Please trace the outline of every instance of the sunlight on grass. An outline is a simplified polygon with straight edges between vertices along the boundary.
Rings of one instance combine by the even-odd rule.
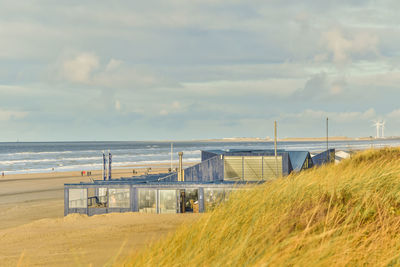
[[[400,264],[400,149],[386,149],[377,151],[371,150],[360,153],[338,165],[323,166],[258,186],[250,190],[235,192],[229,200],[210,213],[205,215],[195,223],[183,225],[178,231],[140,253],[124,260],[123,265],[144,266],[163,266],[274,265],[299,265],[303,266],[318,265],[378,265],[383,266]]]

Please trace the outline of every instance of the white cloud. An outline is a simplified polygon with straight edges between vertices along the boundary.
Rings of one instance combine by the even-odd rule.
[[[133,67],[128,65],[124,62],[113,58],[106,64],[101,64],[101,58],[97,55],[93,53],[88,53],[84,52],[70,59],[63,60],[61,63],[62,75],[62,81],[67,80],[65,81],[98,87],[109,88],[113,90],[126,89],[141,89],[159,86],[167,87],[171,84],[178,84],[159,75],[155,75],[149,68],[143,67]]]
[[[332,86],[330,90],[333,95],[340,95],[338,94],[342,93],[343,89],[342,87],[338,85],[333,85],[335,86]]]
[[[92,72],[99,67],[99,58],[95,54],[91,53],[82,53],[71,59],[63,61],[63,71],[64,77],[66,77],[69,81],[81,83],[91,83],[91,78]]]
[[[159,113],[159,115],[165,116],[170,114],[174,114],[182,112],[187,109],[186,105],[180,104],[182,103],[178,101],[174,101],[170,104],[161,104],[162,108]]]
[[[164,80],[166,85],[168,85],[168,81],[161,78],[148,71],[127,66],[120,62],[117,67],[115,64],[110,71],[109,65],[104,69],[100,71],[93,75],[92,80],[92,84],[96,86],[100,86],[115,89],[119,88],[134,89],[141,89],[151,87],[159,86],[163,85]]]
[[[180,109],[181,107],[181,103],[178,101],[174,101],[172,104],[172,108],[176,110]]]
[[[362,74],[354,75],[352,78],[352,83],[360,87],[368,87],[370,88],[371,86],[375,88],[383,93],[383,89],[386,87],[391,87],[398,88],[398,87],[400,83],[400,70],[398,69],[390,70],[386,68],[383,68],[384,72],[380,73],[371,73],[366,75]]]
[[[22,111],[18,111],[8,110],[0,109],[0,121],[6,121],[18,119],[21,119],[25,118],[28,114],[28,112]]]
[[[124,63],[121,60],[111,59],[107,65],[105,69],[106,73],[107,72],[113,71],[122,65]]]
[[[343,32],[337,28],[326,32],[323,32],[322,35],[323,42],[326,47],[327,51],[332,54],[334,64],[335,63],[342,64],[351,61],[352,55],[369,53],[374,54],[378,54],[377,46],[379,40],[377,36],[371,33],[366,32],[362,32],[356,33],[350,37],[345,36]],[[325,57],[322,55],[317,55],[315,60],[321,60]]]
[[[236,81],[228,80],[218,81],[214,81],[198,83],[183,83],[184,89],[185,91],[189,91],[193,93],[199,94],[214,95],[227,95],[234,96],[247,95],[252,93],[257,94],[273,96],[288,96],[295,92],[296,90],[304,84],[304,79],[292,79],[288,78],[286,79],[277,79],[255,80],[246,80]]]
[[[389,113],[387,115],[388,118],[393,119],[399,121],[400,119],[400,109],[396,109]]]
[[[115,109],[118,111],[122,110],[121,109],[121,104],[119,100],[116,100],[115,103]]]
[[[160,115],[165,116],[169,114],[169,112],[167,110],[163,109],[159,112]]]

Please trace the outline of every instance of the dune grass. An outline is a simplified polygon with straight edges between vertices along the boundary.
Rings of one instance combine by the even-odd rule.
[[[385,149],[364,151],[337,165],[330,165],[312,169],[267,183],[248,190],[234,193],[227,202],[221,204],[213,212],[206,214],[196,223],[184,225],[179,230],[162,241],[154,244],[141,253],[125,260],[124,265],[143,266],[235,266],[295,265],[302,266],[322,265],[326,266],[365,265],[392,266],[400,264],[400,149]]]

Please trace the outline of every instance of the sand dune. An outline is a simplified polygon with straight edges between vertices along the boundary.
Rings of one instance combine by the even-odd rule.
[[[63,183],[72,183],[91,180],[86,176],[81,176],[80,172],[74,172],[10,175],[0,178],[0,266],[15,266],[20,262],[22,266],[64,266],[87,265],[91,263],[95,266],[101,265],[112,260],[119,252],[124,255],[137,250],[148,244],[152,240],[157,240],[180,225],[184,221],[195,219],[202,215],[196,214],[172,215],[158,215],[131,213],[102,215],[90,217],[78,215],[63,216],[64,196]],[[132,169],[115,170],[113,172],[113,178],[132,176]],[[91,178],[101,179],[101,171],[93,171]],[[166,171],[165,167],[152,167],[152,172]],[[139,174],[143,173],[146,169],[141,169]],[[126,240],[121,252],[120,249]]]

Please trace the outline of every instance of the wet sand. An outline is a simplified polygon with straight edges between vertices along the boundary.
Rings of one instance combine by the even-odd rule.
[[[87,265],[92,263],[96,266],[111,262],[115,256],[119,253],[123,256],[144,247],[152,240],[157,240],[178,227],[182,222],[194,220],[202,215],[196,214],[169,214],[163,215],[130,213],[101,215],[89,217],[85,215],[75,215],[63,216],[64,196],[64,183],[72,183],[97,179],[101,179],[101,171],[92,171],[92,177],[82,176],[80,172],[28,174],[0,176],[0,266],[15,266],[19,262],[24,266],[64,266]],[[114,169],[112,178],[127,177],[132,176],[132,169]],[[152,167],[150,173],[167,172],[167,167],[161,166]],[[146,169],[137,169],[139,175],[144,173]]]

